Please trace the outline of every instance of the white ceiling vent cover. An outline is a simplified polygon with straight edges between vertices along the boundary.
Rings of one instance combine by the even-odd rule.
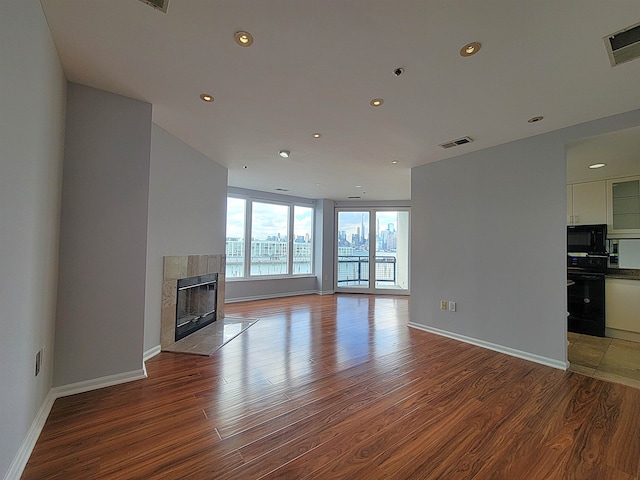
[[[140,1],[154,8],[154,9],[162,11],[163,13],[167,13],[168,3],[169,5],[169,0],[138,0]]]
[[[640,23],[620,31],[604,37],[605,44],[612,67],[632,60],[640,57]]]
[[[440,144],[439,146],[446,149],[473,142],[473,141],[474,140],[469,137],[464,137],[457,139],[447,142]]]

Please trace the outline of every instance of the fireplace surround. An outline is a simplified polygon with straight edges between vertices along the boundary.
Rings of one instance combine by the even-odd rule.
[[[225,270],[225,254],[220,254],[204,255],[165,256],[163,262],[162,308],[161,329],[161,345],[162,349],[174,343],[181,338],[216,320],[222,320],[224,316]],[[183,318],[183,332],[189,330],[185,335],[176,337],[178,312],[181,307],[179,303],[179,288],[195,286],[202,283],[194,291],[194,296],[189,301],[193,307],[188,315],[192,317],[188,323]],[[212,293],[212,279],[215,279],[215,293]],[[190,321],[203,314],[208,318],[201,318]],[[186,296],[185,300],[181,300],[182,307],[186,306]],[[194,313],[195,308],[200,313]]]

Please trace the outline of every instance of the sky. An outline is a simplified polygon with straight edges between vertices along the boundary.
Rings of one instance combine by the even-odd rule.
[[[252,215],[253,239],[264,240],[268,236],[286,236],[288,229],[287,206],[254,202]],[[227,238],[243,238],[244,234],[245,210],[246,199],[228,197],[227,210]],[[294,236],[312,235],[312,228],[313,208],[296,206],[294,210]],[[345,231],[349,240],[352,234],[356,234],[358,227],[361,227],[363,212],[340,211],[338,231]],[[377,211],[375,221],[379,221],[380,231],[386,231],[390,222],[397,231],[398,223],[398,212],[392,211]],[[368,239],[368,222],[369,216],[368,212],[364,212],[365,231]]]
[[[259,240],[263,240],[270,236],[286,236],[288,231],[288,223],[287,206],[282,205],[253,202],[252,220],[253,238]],[[246,200],[232,197],[228,197],[227,210],[227,238],[244,238],[245,211]],[[294,206],[294,236],[312,235],[312,227],[313,209],[309,207]]]
[[[339,213],[339,222],[337,230],[346,232],[347,238],[349,241],[352,234],[356,234],[359,226],[361,229],[363,212],[355,212],[343,211]],[[380,231],[387,230],[389,222],[393,224],[396,231],[398,222],[397,217],[397,212],[393,211],[378,211],[376,214],[376,221],[379,220]],[[365,216],[364,218],[365,232],[368,239],[369,225],[369,216],[368,212],[364,212]]]

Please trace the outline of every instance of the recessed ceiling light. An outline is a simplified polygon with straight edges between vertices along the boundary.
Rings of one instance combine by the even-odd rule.
[[[319,133],[313,133],[313,138],[320,138],[321,136],[321,134]]]
[[[287,150],[281,150],[277,153],[282,157],[285,158],[289,158],[291,154],[291,152]]]
[[[214,97],[208,94],[201,94],[200,97],[200,99],[204,101],[209,103],[214,101]]]
[[[589,168],[592,169],[596,169],[601,168],[606,166],[606,164],[604,163],[597,163],[595,164],[589,165]]]
[[[241,168],[246,169],[249,167],[246,165],[245,165]]]
[[[537,116],[530,118],[528,121],[528,123],[535,123],[540,121],[543,120],[544,117],[542,116]]]
[[[478,42],[472,42],[462,47],[460,51],[460,55],[464,57],[468,57],[473,55],[477,53],[481,48],[481,44]]]
[[[399,162],[398,160],[395,160],[391,161],[391,164],[395,164],[394,165],[399,163]]]
[[[253,38],[251,34],[247,32],[243,31],[240,31],[235,33],[234,38],[236,43],[241,46],[246,47],[251,46],[253,43]]]
[[[362,188],[362,185],[355,185],[355,188]]]
[[[372,100],[371,99],[370,105],[374,107],[376,107],[381,106],[384,102],[385,101],[381,98],[376,98]]]

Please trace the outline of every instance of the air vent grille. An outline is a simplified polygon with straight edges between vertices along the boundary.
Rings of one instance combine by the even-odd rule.
[[[167,11],[169,0],[138,0],[152,7],[157,10],[164,12],[162,13],[167,13]]]
[[[351,199],[359,199],[362,197],[358,196],[349,196],[346,198]]]
[[[604,38],[605,45],[612,67],[635,59],[640,57],[640,23],[610,35]]]
[[[473,141],[474,140],[469,137],[463,137],[457,139],[440,144],[439,146],[446,149],[473,142]]]
[[[277,191],[284,192],[288,192],[289,190],[290,189],[281,188],[279,187],[274,189]]]

